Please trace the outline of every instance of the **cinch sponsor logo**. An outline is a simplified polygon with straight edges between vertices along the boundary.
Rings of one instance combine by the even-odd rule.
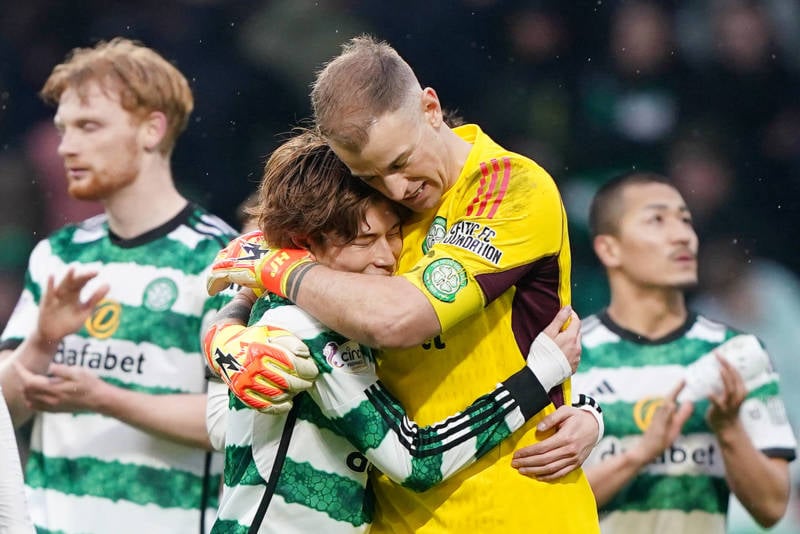
[[[137,356],[113,353],[110,346],[94,346],[87,342],[75,348],[65,346],[63,340],[59,345],[54,357],[54,363],[111,371],[118,369],[125,373],[143,375],[143,366],[145,359],[144,352]]]
[[[325,345],[323,349],[323,354],[329,364],[333,367],[354,373],[362,371],[367,367],[365,355],[362,351],[361,347],[356,341],[349,341],[341,345],[334,342],[330,342]]]
[[[455,246],[471,252],[485,259],[491,263],[497,265],[501,260],[503,253],[491,244],[497,233],[490,227],[475,222],[465,221],[456,222],[442,241],[442,243]]]

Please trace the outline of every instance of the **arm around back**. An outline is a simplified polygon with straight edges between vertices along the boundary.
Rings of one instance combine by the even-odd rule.
[[[401,348],[415,346],[441,333],[441,325],[432,305],[424,294],[404,277],[399,276],[385,277],[336,271],[320,265],[306,272],[297,296],[296,303],[334,331],[372,347],[379,348]],[[325,304],[335,302],[336,306]]]

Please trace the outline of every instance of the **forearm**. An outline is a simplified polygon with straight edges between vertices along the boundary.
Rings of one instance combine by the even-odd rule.
[[[408,347],[417,345],[441,333],[440,324],[432,306],[421,292],[406,279],[398,276],[386,277],[340,272],[318,265],[305,272],[293,300],[302,308],[334,331],[372,347]]]
[[[209,380],[208,386],[206,416],[206,426],[210,442],[214,450],[224,450],[229,398],[229,390],[226,384],[218,380]]]
[[[547,393],[530,370],[526,367],[496,387],[493,391],[480,397],[462,411],[429,426],[420,426],[408,417],[400,403],[376,381],[355,394],[359,382],[352,379],[350,374],[336,371],[322,376],[312,392],[312,398],[333,421],[343,434],[380,470],[394,481],[415,491],[425,491],[470,465],[497,445],[550,403]],[[432,457],[442,458],[446,453],[447,461],[442,461],[437,469],[430,469]],[[364,432],[364,421],[369,421],[372,432]]]
[[[237,324],[246,325],[250,315],[252,307],[255,302],[256,298],[251,290],[247,289],[237,292],[232,299],[217,312],[211,324],[221,325],[224,324]]]
[[[718,432],[717,435],[725,468],[727,482],[731,490],[756,521],[762,526],[768,528],[774,525],[784,514],[789,500],[790,486],[788,463],[782,459],[769,458],[756,448],[745,431],[739,420],[733,425]]]
[[[618,492],[624,488],[639,472],[647,464],[633,451],[627,451],[621,454],[613,456],[596,465],[583,468],[595,496],[597,507],[601,508],[610,502]]]
[[[0,386],[3,390],[10,415],[14,426],[18,427],[27,421],[35,412],[26,405],[21,381],[14,365],[19,364],[32,373],[42,375],[46,374],[58,347],[58,343],[44,341],[35,332],[12,351],[5,351],[0,357]]]
[[[0,388],[0,525],[9,530],[3,532],[33,533],[34,529],[28,516],[23,484],[23,479],[16,439],[8,412],[4,401],[2,388]]]
[[[154,395],[127,390],[103,382],[102,392],[98,396],[98,401],[94,411],[114,418],[153,435],[188,446],[211,450],[206,423],[206,394],[184,394]]]
[[[604,417],[602,409],[597,401],[591,396],[583,394],[579,394],[578,399],[571,406],[588,413],[594,418],[597,424],[598,435],[594,444],[596,446],[603,437],[605,428],[604,423]]]

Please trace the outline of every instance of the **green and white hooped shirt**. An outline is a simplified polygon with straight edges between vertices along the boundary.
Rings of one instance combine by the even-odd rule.
[[[208,297],[205,289],[206,269],[217,253],[237,233],[223,221],[191,203],[169,222],[136,238],[127,241],[110,234],[105,214],[60,229],[37,245],[31,255],[22,294],[2,336],[1,349],[14,348],[36,327],[38,306],[51,274],[58,282],[70,266],[79,271],[94,270],[100,274],[85,287],[85,296],[103,282],[112,288],[78,332],[63,339],[53,361],[89,370],[110,384],[133,391],[154,394],[202,393],[206,390],[205,367],[200,345],[201,321],[231,297],[225,296]],[[214,460],[207,452],[156,437],[110,417],[86,412],[82,413],[40,413],[35,415],[30,454],[25,474],[31,516],[39,533],[79,534],[104,533],[201,533],[201,525],[210,528],[217,508],[221,469],[221,454]]]
[[[739,332],[701,316],[691,314],[683,326],[663,339],[647,340],[618,326],[604,312],[584,320],[582,327],[583,353],[578,373],[573,377],[573,387],[591,395],[602,405],[605,418],[605,435],[586,462],[587,467],[630,448],[640,439],[661,399],[677,384],[687,366]],[[644,469],[600,511],[601,529],[605,534],[646,532],[650,534],[670,533],[693,534],[724,533],[729,491],[724,476],[724,466],[718,444],[704,417],[709,405],[708,399],[695,403],[694,411],[676,441],[658,458]],[[740,410],[741,420],[755,446],[768,456],[794,460],[797,444],[779,395],[778,375],[772,372],[761,385],[749,393]]]

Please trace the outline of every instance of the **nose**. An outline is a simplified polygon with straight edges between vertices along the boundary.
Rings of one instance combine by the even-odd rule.
[[[405,198],[407,191],[407,187],[408,181],[404,175],[400,173],[392,173],[394,174],[389,174],[383,177],[384,195],[395,201],[400,202]]]
[[[692,226],[688,224],[682,219],[676,219],[672,225],[671,231],[671,235],[674,240],[683,243],[688,243],[697,239],[696,233]]]
[[[375,245],[373,249],[373,264],[376,266],[389,271],[394,272],[396,266],[396,262],[400,252],[400,248],[395,244],[393,239],[388,239],[384,237],[375,242]],[[402,245],[402,241],[400,241],[400,246]]]
[[[58,144],[57,152],[62,158],[68,155],[76,153],[74,136],[70,134],[68,130],[64,130],[61,134],[59,145]]]

